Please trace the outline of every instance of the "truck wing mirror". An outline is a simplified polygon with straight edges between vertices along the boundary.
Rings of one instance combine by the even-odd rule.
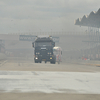
[[[52,42],[53,47],[55,47],[55,42]]]
[[[32,42],[32,47],[34,47],[34,42]]]

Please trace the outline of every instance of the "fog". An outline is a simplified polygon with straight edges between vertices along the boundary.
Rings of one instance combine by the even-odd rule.
[[[32,45],[32,41],[20,41],[19,39],[19,35],[22,34],[28,34],[39,35],[39,34],[43,35],[47,34],[49,35],[61,37],[59,43],[56,43],[56,46],[60,46],[62,49],[64,53],[63,55],[64,59],[71,58],[78,59],[82,57],[83,56],[87,56],[85,55],[89,54],[88,56],[92,55],[96,56],[96,51],[97,53],[98,49],[93,49],[96,47],[94,46],[98,46],[95,48],[99,48],[97,42],[96,44],[84,42],[82,41],[89,41],[90,39],[88,32],[87,34],[88,28],[86,27],[81,27],[74,25],[74,20],[76,20],[78,18],[82,18],[82,16],[87,15],[89,15],[91,11],[96,11],[99,9],[99,5],[100,1],[98,0],[61,0],[35,0],[8,0],[10,1],[5,0],[1,0],[0,3],[0,34],[1,34],[0,38],[3,42],[5,46],[5,53],[8,57],[13,56],[17,56],[21,57],[22,56],[27,58],[28,56],[33,57],[33,49],[31,45]],[[92,47],[92,53],[87,53],[89,52]],[[16,35],[10,35],[12,34],[18,34]],[[89,58],[91,58],[90,57],[86,57]],[[5,34],[4,36],[2,35]]]
[[[100,1],[98,0],[66,0],[46,0],[48,1],[42,0],[9,0],[9,2],[6,0],[0,0],[0,33],[2,34],[11,33],[15,33],[38,32],[51,32],[51,30],[55,32],[64,31],[74,32],[77,31],[81,31],[81,32],[86,30],[86,28],[84,29],[83,27],[81,28],[74,25],[74,20],[83,16],[83,15],[87,15],[92,11],[96,11],[98,10]]]
[[[80,34],[67,34],[67,35],[63,33],[62,35],[58,34],[56,35],[52,35],[52,37],[59,37],[59,41],[57,42],[55,42],[56,47],[57,46],[60,46],[62,49],[62,61],[65,62],[69,59],[69,60],[80,59],[84,56],[86,56],[88,59],[88,54],[86,54],[91,50],[89,49],[93,48],[95,48],[95,44],[94,43],[94,47],[93,46],[93,44],[91,48],[90,46],[87,42],[82,42],[85,41],[89,41],[90,39],[88,35],[86,34],[78,33]],[[19,40],[20,35],[8,34],[1,34],[0,37],[4,45],[4,49],[5,47],[4,53],[8,59],[11,58],[9,59],[13,58],[12,59],[16,58],[17,60],[17,58],[26,59],[26,60],[29,59],[33,60],[34,56],[34,48],[32,46],[32,42],[34,41],[23,41]],[[87,53],[84,53],[86,51],[87,49]],[[95,54],[96,56],[96,53]]]
[[[54,100],[66,100],[67,97],[70,100],[77,100],[78,98],[82,100],[90,99],[93,100],[100,100],[100,91],[99,93],[100,87],[99,88],[100,81],[100,42],[99,27],[95,28],[87,27],[80,26],[80,24],[74,24],[75,20],[81,22],[80,18],[85,15],[85,19],[87,19],[86,16],[90,14],[90,12],[99,10],[100,4],[100,0],[0,0],[0,90],[1,96],[0,94],[0,99],[4,100],[25,100],[29,99],[40,100],[48,100],[48,98]],[[62,52],[60,52],[61,56],[53,54],[53,49],[49,48],[46,48],[46,45],[41,46],[41,48],[38,48],[34,54],[34,49],[32,46],[32,42],[35,40],[21,40],[20,37],[22,35],[27,36],[31,36],[35,37],[41,35],[45,37],[45,35],[51,36],[53,37],[57,37],[59,40],[54,43],[49,40],[49,46],[57,46],[61,47]],[[100,15],[98,14],[98,20]],[[47,57],[43,57],[44,54]],[[41,62],[41,58],[43,61],[45,62]],[[90,23],[91,25],[91,21],[89,19]],[[93,26],[95,27],[93,22]],[[38,51],[41,50],[41,52]]]

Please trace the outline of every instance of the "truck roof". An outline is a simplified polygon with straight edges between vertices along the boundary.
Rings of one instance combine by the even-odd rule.
[[[52,48],[57,50],[59,49],[62,50],[61,47],[56,46]]]
[[[37,42],[53,42],[52,38],[48,37],[36,37],[38,38],[34,41]]]

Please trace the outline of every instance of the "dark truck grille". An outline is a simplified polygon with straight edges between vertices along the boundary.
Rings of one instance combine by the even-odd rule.
[[[47,57],[47,52],[44,48],[44,50],[41,50],[42,59],[46,59]]]

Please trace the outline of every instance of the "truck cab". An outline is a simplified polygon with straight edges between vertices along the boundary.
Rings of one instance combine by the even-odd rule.
[[[53,53],[53,48],[55,45],[55,41],[54,43],[51,37],[37,37],[37,38],[32,44],[34,48],[34,62],[37,63],[39,62],[40,64],[43,60],[46,64],[46,62],[51,62],[49,63],[55,64],[56,60],[56,57]]]

